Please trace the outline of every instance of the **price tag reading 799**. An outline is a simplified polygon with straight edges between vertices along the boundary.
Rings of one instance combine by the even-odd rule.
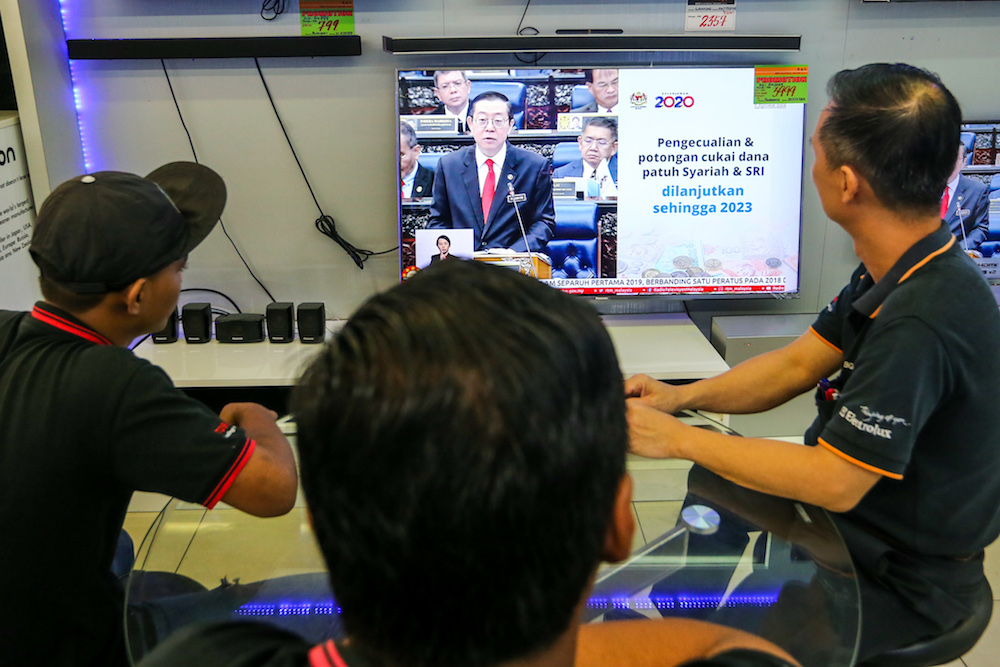
[[[301,34],[307,36],[354,35],[354,23],[353,0],[300,0]]]

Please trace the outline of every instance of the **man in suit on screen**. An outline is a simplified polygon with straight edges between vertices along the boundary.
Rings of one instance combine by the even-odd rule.
[[[988,188],[986,184],[960,174],[965,162],[966,149],[964,144],[960,144],[957,160],[941,202],[941,217],[946,222],[959,243],[967,253],[982,256],[979,248],[985,239],[989,228],[988,219],[989,207]]]
[[[555,216],[549,163],[547,159],[532,152],[514,147],[506,140],[514,122],[509,100],[499,92],[489,91],[478,96],[471,102],[468,120],[476,144],[461,149],[441,158],[435,175],[429,229],[469,228],[474,231],[473,250],[480,251],[492,248],[508,248],[519,252],[542,250],[552,236],[555,228]],[[523,222],[523,230],[517,219],[515,199]],[[509,194],[511,185],[515,193],[513,197]]]
[[[434,175],[434,171],[419,164],[419,158],[422,148],[417,141],[416,133],[411,125],[404,121],[400,121],[400,193],[401,199],[417,199],[431,196]]]
[[[610,117],[592,117],[587,119],[582,132],[578,139],[581,157],[557,168],[553,172],[553,178],[585,178],[592,183],[595,195],[603,198],[617,195],[617,120]]]
[[[619,93],[618,89],[619,79],[619,71],[615,69],[593,69],[584,71],[585,83],[594,100],[581,107],[572,110],[576,112],[593,113],[617,113]]]
[[[468,134],[467,118],[469,114],[469,101],[471,90],[471,83],[466,72],[461,70],[439,70],[434,73],[434,86],[433,90],[440,103],[438,107],[431,113],[456,118],[458,131],[464,134]]]

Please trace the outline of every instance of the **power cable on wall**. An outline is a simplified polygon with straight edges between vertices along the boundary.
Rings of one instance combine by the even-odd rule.
[[[200,164],[190,132],[187,126],[180,108],[164,59],[160,59],[161,65],[163,69],[170,92],[183,129],[187,137],[194,161]],[[219,223],[222,230],[236,252],[239,258],[251,276],[262,289],[273,303],[276,300],[269,290],[255,274],[249,265],[226,228],[222,219],[220,216]]]
[[[315,222],[315,226],[319,231],[333,240],[342,247],[360,269],[364,269],[364,262],[373,256],[391,253],[398,249],[398,246],[380,252],[357,248],[341,236],[337,229],[335,220],[324,212],[315,194],[282,120],[261,69],[257,57],[254,61],[262,83],[277,120],[310,194],[321,216]]]

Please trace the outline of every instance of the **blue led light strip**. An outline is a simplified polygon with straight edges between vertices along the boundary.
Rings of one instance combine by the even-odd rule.
[[[236,609],[236,615],[250,617],[287,616],[329,616],[341,613],[341,608],[331,601],[328,600],[314,603],[310,602],[251,603],[245,604]]]
[[[718,594],[700,595],[689,595],[633,597],[624,596],[604,597],[591,597],[587,603],[587,609],[612,611],[617,610],[712,609],[717,608],[721,605],[727,608],[748,607],[769,607],[775,604],[778,598],[777,594],[734,594],[726,598]],[[305,601],[264,603],[248,603],[237,608],[235,612],[238,616],[253,617],[324,616],[340,615],[341,609],[332,599],[316,602]]]
[[[84,98],[78,83],[79,77],[73,60],[68,60],[78,129],[85,172],[92,172],[91,160],[84,124],[82,118],[85,105]],[[68,5],[71,0],[60,0],[60,13],[64,36],[69,37],[69,14]]]

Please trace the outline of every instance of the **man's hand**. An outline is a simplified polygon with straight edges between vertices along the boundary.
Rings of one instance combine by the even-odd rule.
[[[669,414],[673,414],[685,408],[682,402],[680,387],[655,380],[648,375],[640,374],[628,378],[625,382],[625,394],[627,398],[634,398],[638,402]]]
[[[648,458],[670,458],[675,456],[670,445],[676,428],[684,428],[680,421],[669,414],[652,407],[641,398],[629,398],[626,403],[630,442],[630,452]]]
[[[240,427],[257,443],[256,449],[223,498],[226,503],[256,516],[278,516],[289,512],[295,503],[297,487],[297,472],[289,443],[276,423],[277,413],[256,403],[230,403],[220,411],[220,419]]]
[[[259,428],[268,428],[276,422],[278,416],[276,412],[256,403],[230,403],[223,407],[220,413],[220,418],[227,423],[239,426],[248,432],[255,431]]]

